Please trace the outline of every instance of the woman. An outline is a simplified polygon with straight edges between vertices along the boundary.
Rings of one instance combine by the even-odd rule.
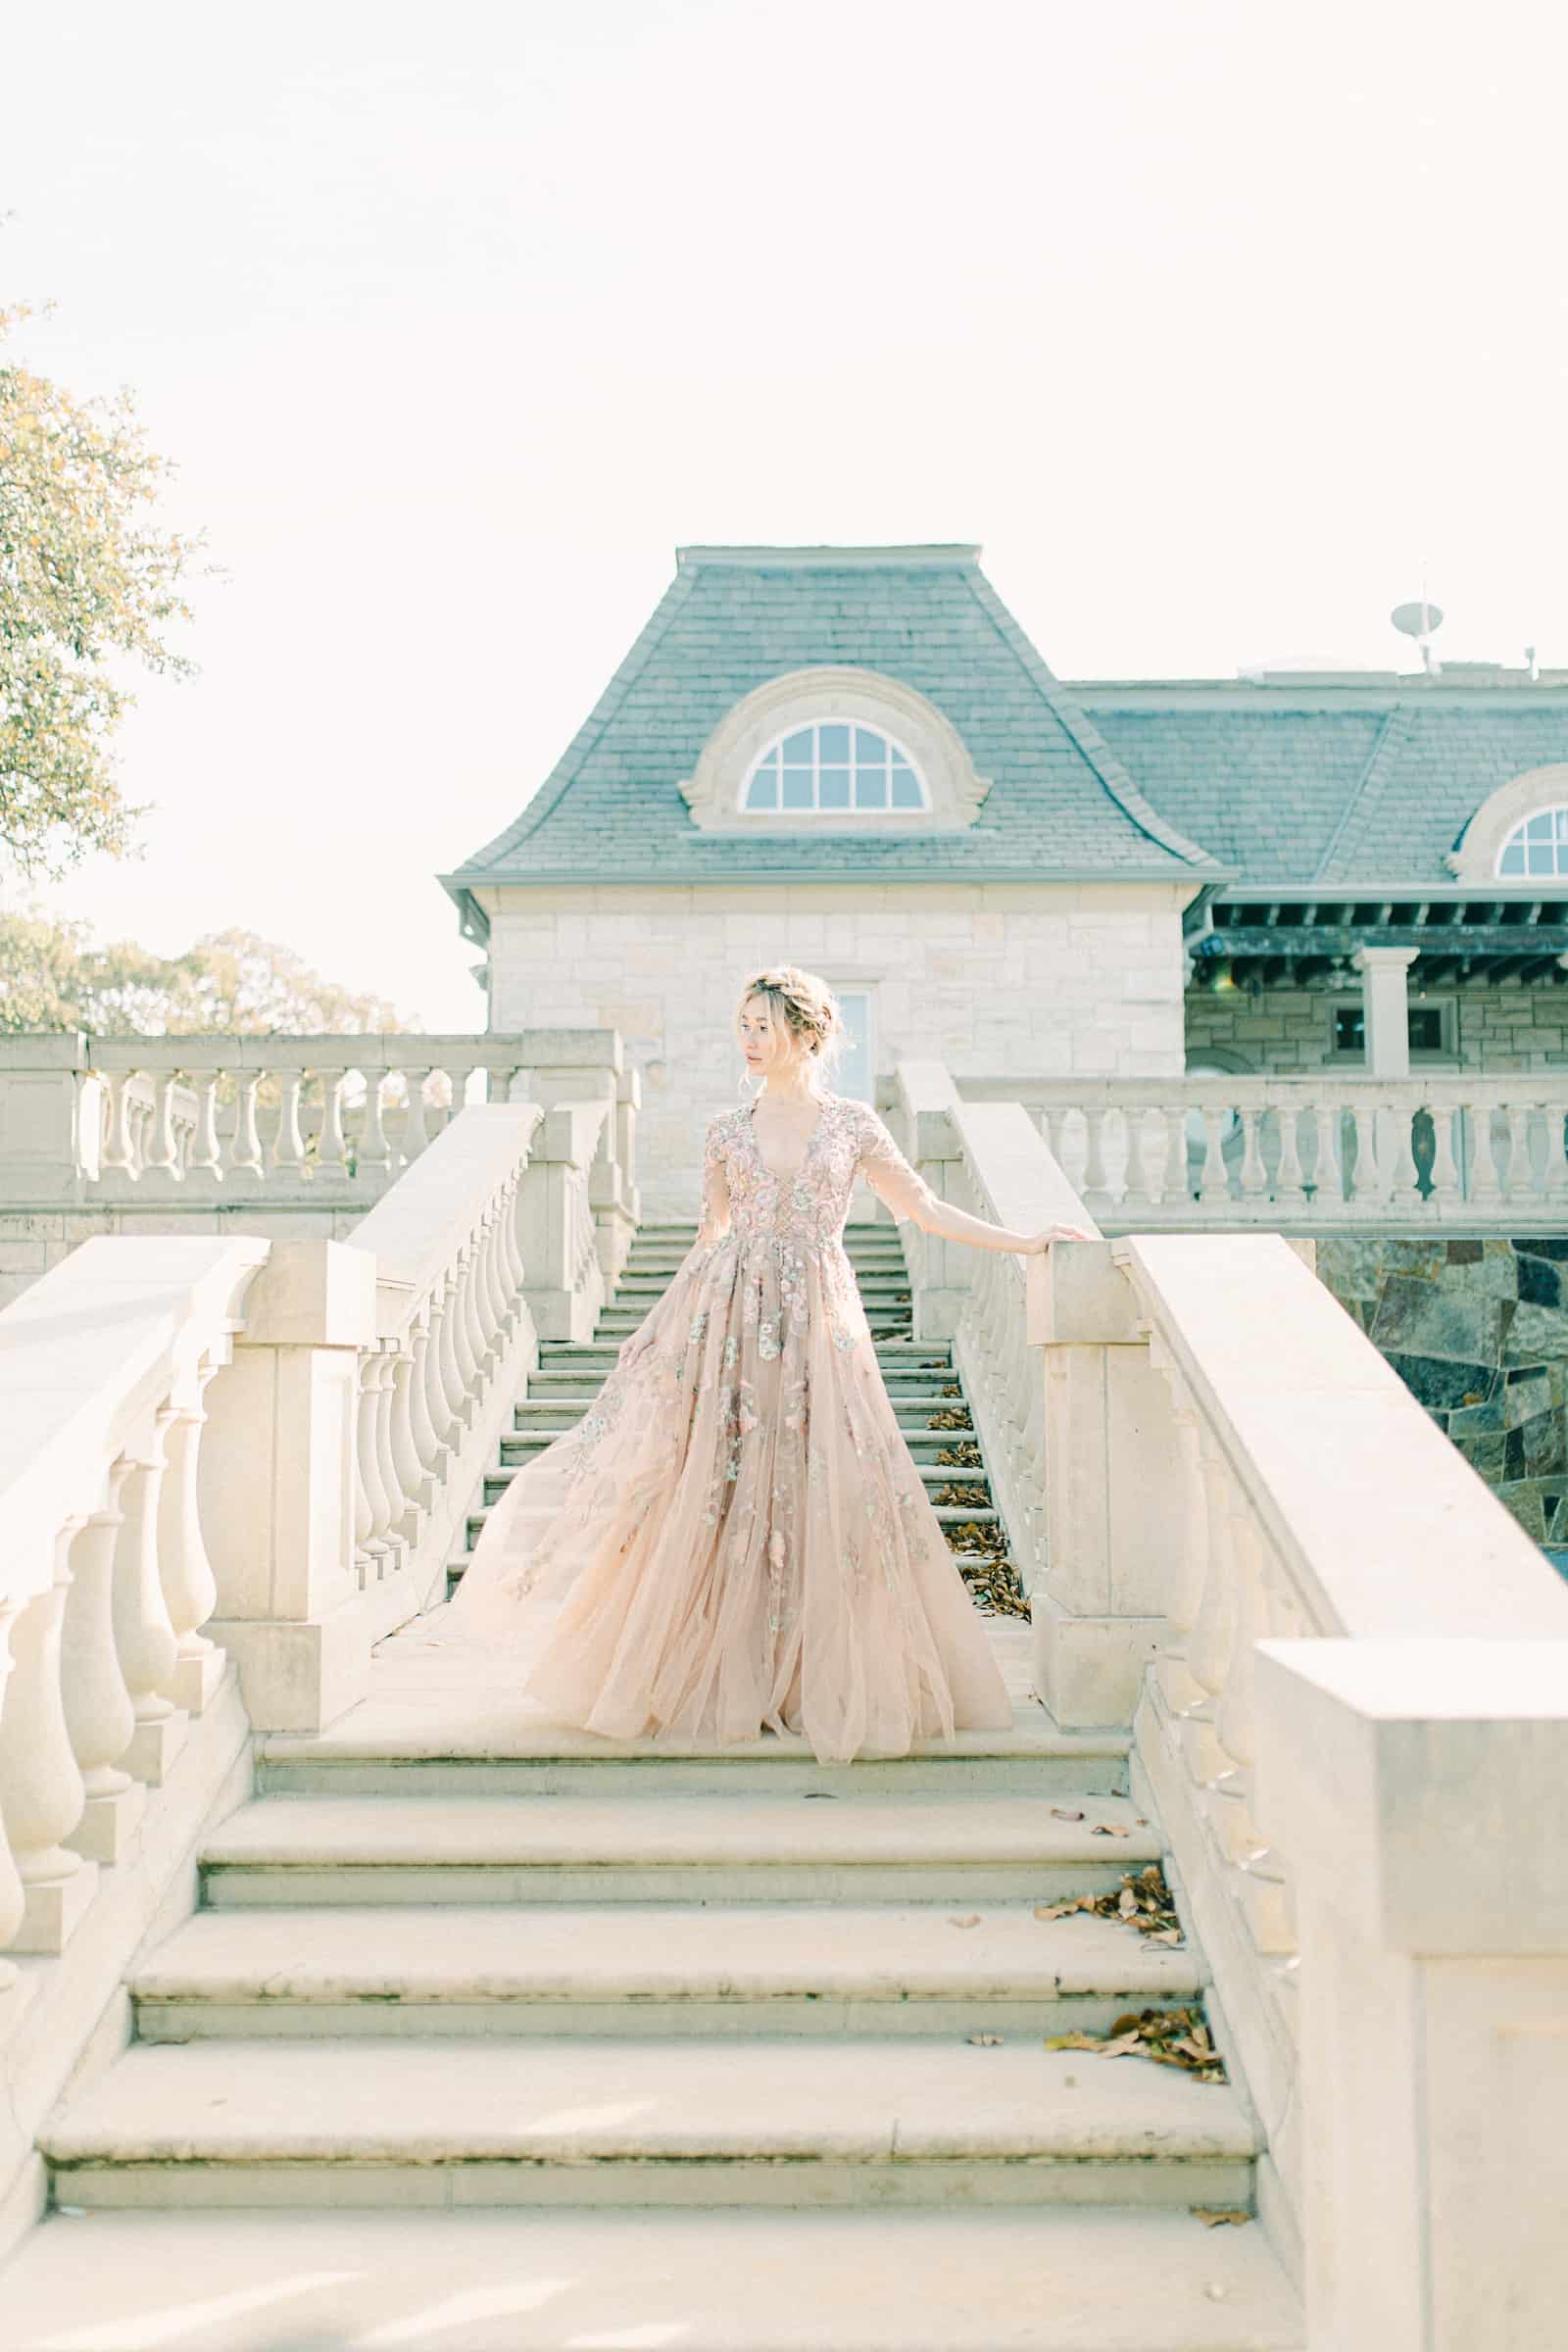
[[[744,1741],[765,1729],[803,1733],[820,1760],[906,1754],[916,1740],[1009,1725],[1011,1707],[986,1637],[896,1421],[842,1237],[854,1182],[861,1174],[896,1214],[942,1238],[1031,1254],[1075,1228],[1016,1234],[942,1202],[905,1158],[875,1111],[821,1083],[843,1030],[837,1004],[823,982],[788,964],[759,973],[746,986],[737,1015],[739,1043],[761,1093],[708,1122],[699,1238],[578,1424],[517,1472],[488,1520],[446,1619],[460,1634],[537,1647],[521,1689],[554,1719],[612,1737]]]

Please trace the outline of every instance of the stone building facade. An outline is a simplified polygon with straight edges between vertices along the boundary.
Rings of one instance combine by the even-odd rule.
[[[817,968],[841,991],[857,1037],[841,1088],[870,1098],[899,1055],[931,1053],[967,1078],[1168,1076],[1182,1072],[1549,1070],[1568,1056],[1568,676],[1472,665],[1417,672],[1062,683],[995,594],[972,547],[682,549],[670,588],[561,760],[506,830],[443,879],[469,937],[484,946],[490,1027],[614,1023],[641,1066],[646,1214],[692,1214],[702,1120],[735,1096],[734,999],[748,969],[786,958]]]

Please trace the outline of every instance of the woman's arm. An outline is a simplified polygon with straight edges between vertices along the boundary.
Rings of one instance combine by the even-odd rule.
[[[868,1184],[889,1206],[896,1218],[907,1218],[932,1236],[987,1249],[1033,1254],[1045,1250],[1054,1240],[1091,1238],[1083,1228],[1056,1223],[1026,1235],[989,1222],[940,1200],[901,1152],[879,1117],[867,1108],[859,1163]]]

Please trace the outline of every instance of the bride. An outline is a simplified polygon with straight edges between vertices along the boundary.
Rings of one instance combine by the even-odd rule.
[[[820,1760],[906,1754],[914,1740],[1010,1725],[1011,1707],[985,1634],[895,1417],[842,1237],[855,1178],[860,1174],[896,1214],[944,1239],[1032,1254],[1075,1228],[1013,1233],[941,1201],[909,1164],[873,1109],[822,1084],[844,1028],[831,991],[813,975],[784,964],[748,980],[737,1011],[737,1040],[760,1093],[707,1124],[699,1237],[664,1293],[627,1343],[585,1417],[517,1471],[492,1512],[436,1638],[529,1646],[521,1690],[554,1720],[616,1739],[742,1741],[766,1731],[803,1733]]]

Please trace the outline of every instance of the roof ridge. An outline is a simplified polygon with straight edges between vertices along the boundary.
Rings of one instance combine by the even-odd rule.
[[[1160,817],[1082,707],[1068,694],[978,564],[968,575],[969,587],[989,619],[1079,751],[1106,794],[1136,827],[1158,846],[1195,868],[1224,871],[1218,859]]]
[[[1313,880],[1334,880],[1330,869],[1346,843],[1356,817],[1364,812],[1373,791],[1385,782],[1399,753],[1409,739],[1414,714],[1410,704],[1396,699],[1386,714],[1360,775],[1350,793],[1318,862]]]
[[[696,582],[696,571],[677,572],[582,723],[546,778],[511,825],[463,861],[458,871],[469,871],[492,863],[537,830],[560,802],[594,746],[613,718],[681,606],[691,594]]]

